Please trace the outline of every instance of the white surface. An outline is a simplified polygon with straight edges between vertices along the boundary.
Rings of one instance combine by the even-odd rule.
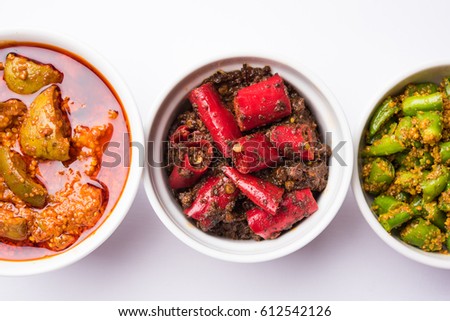
[[[20,14],[3,14],[0,25],[40,26],[61,31],[85,41],[106,56],[124,77],[134,94],[143,115],[160,92],[180,72],[208,57],[235,51],[255,50],[282,53],[297,59],[322,78],[339,100],[351,124],[357,125],[361,119],[361,112],[381,88],[398,74],[426,61],[446,59],[450,56],[448,37],[448,18],[450,3],[443,1],[306,1],[229,1],[223,2],[197,1],[161,2],[113,1],[98,3],[91,1],[73,1],[69,5],[59,1],[22,1]],[[0,278],[0,300],[13,299],[160,300],[265,299],[269,300],[372,299],[386,300],[403,299],[450,299],[450,271],[431,268],[412,261],[398,254],[377,237],[362,217],[350,191],[342,208],[332,223],[318,238],[301,250],[281,259],[267,263],[251,264],[226,263],[197,253],[175,238],[155,216],[141,188],[129,214],[111,238],[93,253],[81,261],[61,270],[37,276],[17,278]]]

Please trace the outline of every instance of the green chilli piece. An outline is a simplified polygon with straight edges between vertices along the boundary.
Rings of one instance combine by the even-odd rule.
[[[391,119],[386,122],[376,134],[372,136],[371,137],[369,133],[367,133],[366,138],[366,143],[370,145],[374,143],[376,141],[380,139],[385,135],[393,135],[395,132],[397,126],[397,122],[393,119]]]
[[[446,164],[450,159],[450,141],[448,142],[443,142],[439,144],[440,151],[441,163]]]
[[[394,183],[395,185],[399,186],[401,190],[406,192],[412,195],[414,195],[418,193],[417,187],[420,183],[421,181],[421,177],[418,172],[404,171],[397,171],[396,173],[396,177]]]
[[[367,146],[363,149],[361,153],[362,157],[366,157],[385,156],[394,154],[402,151],[406,148],[404,144],[400,141],[393,135],[384,135],[383,137],[376,141],[371,145]]]
[[[400,153],[394,156],[393,162],[397,167],[399,169],[408,170],[413,169],[418,167],[422,169],[429,169],[434,163],[434,159],[430,153],[426,151],[418,151],[423,154],[418,156],[416,151]]]
[[[448,78],[444,78],[443,83],[444,90],[447,97],[447,98],[450,97],[450,77],[446,77]]]
[[[442,250],[442,246],[445,240],[445,234],[436,226],[420,217],[415,219],[410,222],[404,227],[400,233],[401,240],[411,245],[419,248],[425,251],[433,252]]]
[[[424,203],[422,197],[418,196],[415,196],[412,201],[411,200],[410,206],[415,216],[423,216],[424,210]]]
[[[418,126],[422,139],[425,144],[430,144],[432,145],[439,142],[442,137],[443,124],[442,113],[430,111],[431,112],[419,112],[416,116],[418,122]]]
[[[393,209],[396,207],[403,205],[404,203],[398,200],[392,196],[385,195],[382,195],[375,197],[373,202],[372,205],[372,210],[378,215],[384,214]]]
[[[0,173],[9,189],[22,200],[34,207],[41,208],[46,204],[47,190],[44,186],[34,180],[27,172],[27,166],[21,155],[15,152],[11,151],[6,147],[0,145]]]
[[[44,64],[14,53],[8,53],[6,59],[4,69],[4,79],[9,89],[18,94],[31,94],[52,83],[61,83],[63,79],[63,74],[60,72],[50,64]]]
[[[410,156],[408,151],[404,151],[406,152],[396,153],[392,161],[395,166],[397,169],[398,170],[404,170],[413,168],[415,165],[411,160]]]
[[[446,230],[446,226],[445,224],[447,217],[447,216],[444,212],[439,209],[438,204],[437,202],[429,202],[431,203],[426,203],[423,205],[424,211],[423,210],[424,218],[432,223],[444,231]]]
[[[426,82],[428,83],[408,84],[405,91],[405,96],[411,97],[412,96],[418,96],[416,95],[422,96],[432,94],[437,92],[439,87],[435,84],[430,82]]]
[[[431,111],[442,111],[443,107],[443,102],[442,93],[438,92],[429,95],[423,96],[413,96],[405,98],[402,103],[402,109],[404,114],[408,116],[412,116],[416,115],[420,111],[424,112]]]
[[[415,216],[414,213],[409,205],[405,203],[394,208],[390,210],[386,213],[380,215],[378,219],[380,223],[387,232],[390,232],[394,229],[399,227],[410,220]]]
[[[437,166],[434,170],[430,172],[426,172],[422,181],[420,184],[422,190],[424,202],[427,203],[432,201],[446,188],[448,179],[449,177],[449,173],[448,169],[444,166]]]
[[[450,182],[448,182],[447,185],[446,190],[441,193],[439,199],[438,206],[440,210],[446,212],[450,212]]]
[[[430,152],[424,152],[422,156],[423,157],[418,158],[418,164],[421,168],[426,169],[431,167],[434,163],[434,158],[431,154]]]
[[[364,183],[364,189],[368,192],[372,194],[378,194],[384,190],[386,190],[395,178],[395,170],[393,165],[387,160],[383,158],[375,158],[370,164],[370,171],[368,177],[365,178]]]
[[[419,141],[418,140],[414,140],[412,144],[414,147],[418,149],[423,147],[423,144]]]
[[[390,118],[399,111],[399,107],[397,103],[390,97],[388,97],[376,110],[371,120],[369,127],[369,137],[373,137]]]
[[[412,118],[408,116],[401,118],[395,131],[395,137],[400,141],[408,144],[413,140],[413,136],[416,131],[417,133],[417,129],[414,128]]]
[[[395,195],[395,199],[396,199],[402,202],[409,202],[411,198],[411,195],[408,193],[404,191],[401,191]]]

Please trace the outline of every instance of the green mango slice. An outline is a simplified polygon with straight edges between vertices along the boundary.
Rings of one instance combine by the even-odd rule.
[[[16,241],[22,241],[27,239],[28,235],[28,224],[26,219],[21,217],[15,217],[13,212],[2,208],[0,208],[0,237],[7,238]]]
[[[44,64],[14,53],[8,53],[6,59],[4,67],[4,79],[9,89],[18,94],[31,94],[36,92],[45,86],[54,83],[61,83],[63,79],[63,74],[50,64]]]
[[[27,166],[21,155],[16,152],[10,151],[8,147],[0,146],[0,174],[11,191],[22,200],[34,207],[40,208],[44,207],[48,193],[45,187],[33,179],[27,172]]]
[[[58,86],[52,85],[40,93],[34,100],[29,108],[19,132],[19,139],[21,147],[24,153],[30,156],[44,159],[53,160],[65,161],[69,159],[70,138],[70,124],[66,115],[61,108],[61,94]]]
[[[24,114],[27,110],[26,105],[22,101],[15,99],[10,99],[0,103],[0,130],[7,128],[13,125],[15,119],[20,116]]]

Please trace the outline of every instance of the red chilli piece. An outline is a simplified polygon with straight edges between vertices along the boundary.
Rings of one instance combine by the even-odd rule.
[[[194,141],[196,142],[202,140],[202,134],[198,131],[194,131],[191,129],[186,125],[180,125],[174,132],[170,137],[169,140],[171,145],[174,146],[185,143],[185,142]]]
[[[188,141],[189,136],[191,133],[191,131],[188,126],[184,125],[182,125],[178,127],[170,137],[170,143],[174,145],[179,143]]]
[[[272,214],[276,213],[283,196],[284,191],[285,190],[269,182],[248,174],[243,174],[231,167],[225,166],[222,169],[226,176],[230,178],[243,194],[247,197],[254,203],[268,212]]]
[[[228,211],[232,210],[234,206],[234,202],[239,192],[230,179],[225,176],[221,175],[219,176],[215,176],[208,178],[198,191],[195,199],[191,206],[183,212],[188,216],[198,221],[201,228],[206,231],[210,229],[220,221],[223,214]],[[231,185],[231,188],[226,189],[226,184]]]
[[[186,149],[180,165],[175,165],[169,177],[169,186],[173,189],[177,189],[186,188],[192,186],[200,180],[200,179],[207,170],[212,160],[213,156],[213,149],[210,141],[202,140],[197,142],[187,142],[183,144],[180,148]],[[201,161],[200,166],[195,166],[191,164],[189,157],[188,150],[190,148],[197,148],[202,150],[204,155]]]
[[[200,118],[210,133],[214,141],[217,145],[221,153],[226,157],[230,157],[230,145],[232,141],[242,136],[233,114],[227,109],[222,102],[218,93],[213,86],[212,83],[207,83],[191,91],[189,98],[191,104],[196,106]]]
[[[245,131],[268,124],[287,116],[291,114],[291,104],[287,93],[287,89],[281,77],[277,74],[265,80],[239,90],[234,100],[234,107],[238,125],[241,131]]]
[[[269,132],[269,139],[276,147],[281,156],[289,158],[294,158],[295,155],[299,155],[304,160],[314,160],[314,151],[310,148],[315,140],[313,132],[309,126],[305,125],[280,125],[272,128]]]
[[[273,239],[279,236],[282,231],[289,229],[297,222],[309,216],[318,210],[318,206],[310,190],[311,189],[303,189],[286,194],[281,202],[280,207],[276,215],[273,215],[260,208],[256,207],[246,212],[248,222],[249,226],[254,233],[265,239]]]
[[[234,142],[232,149],[232,160],[237,170],[244,174],[275,166],[280,159],[277,148],[270,142],[266,135],[262,133],[257,133],[245,136],[238,139]]]

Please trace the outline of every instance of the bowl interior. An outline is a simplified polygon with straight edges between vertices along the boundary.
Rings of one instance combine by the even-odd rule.
[[[147,138],[149,142],[147,172],[145,176],[145,185],[150,201],[161,220],[176,236],[195,249],[217,258],[234,261],[245,262],[264,261],[285,255],[305,245],[318,235],[329,223],[333,218],[338,210],[346,194],[352,169],[352,144],[347,124],[338,104],[327,88],[311,75],[304,71],[300,71],[276,60],[251,56],[243,56],[232,58],[220,59],[195,69],[174,83],[173,87],[164,93],[154,106],[154,111],[147,123]],[[165,170],[161,165],[163,161],[163,142],[167,140],[167,135],[170,125],[183,106],[181,102],[185,101],[189,92],[201,83],[201,81],[219,69],[228,70],[240,69],[244,62],[256,67],[269,65],[274,73],[278,73],[287,81],[296,88],[305,99],[307,105],[313,112],[319,124],[319,129],[322,135],[333,148],[340,144],[344,145],[338,152],[343,162],[338,162],[336,158],[330,159],[329,183],[318,200],[319,210],[292,230],[275,240],[265,241],[260,242],[231,240],[209,235],[201,231],[191,224],[182,212],[180,207],[174,198],[168,186],[168,180]]]
[[[102,224],[85,239],[78,244],[67,250],[49,257],[34,260],[20,261],[12,261],[0,260],[0,275],[28,275],[51,271],[76,262],[90,253],[103,243],[114,231],[122,221],[127,213],[136,194],[143,168],[142,166],[143,160],[139,161],[145,155],[138,155],[130,147],[130,159],[128,177],[122,192],[127,197],[121,197],[112,210]],[[144,146],[144,138],[142,124],[136,104],[128,88],[114,68],[101,56],[89,47],[78,41],[63,35],[44,30],[35,29],[31,30],[25,29],[16,29],[12,30],[0,30],[0,41],[11,41],[31,43],[39,43],[60,48],[84,59],[94,66],[108,81],[119,97],[126,112],[129,124],[131,140]],[[123,162],[118,166],[124,166]]]
[[[352,186],[360,208],[366,219],[375,232],[393,248],[406,256],[419,262],[433,266],[450,269],[450,255],[446,255],[438,253],[432,253],[426,252],[402,242],[398,237],[393,236],[384,230],[377,220],[377,216],[371,211],[370,206],[372,204],[374,197],[367,193],[362,188],[362,179],[361,175],[362,161],[359,153],[364,146],[364,134],[377,107],[388,95],[397,95],[401,93],[406,85],[410,83],[417,83],[430,81],[439,84],[443,78],[450,76],[450,64],[442,64],[440,65],[430,66],[411,73],[397,81],[383,94],[378,97],[371,106],[362,128],[357,133],[355,145],[357,148],[356,154],[357,154],[355,170]]]

